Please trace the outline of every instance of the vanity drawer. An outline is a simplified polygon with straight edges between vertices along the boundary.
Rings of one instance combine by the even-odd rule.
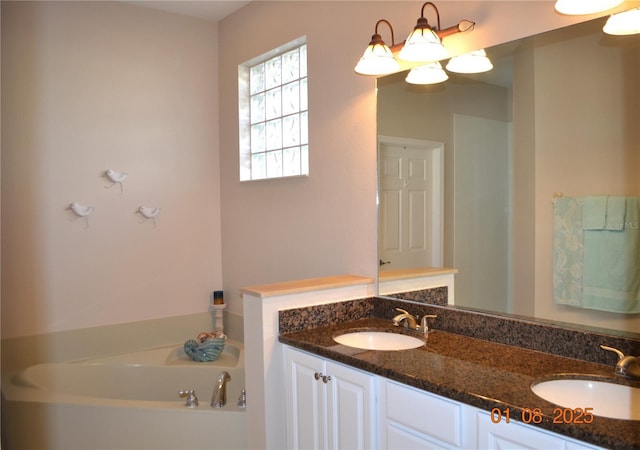
[[[532,449],[565,450],[604,450],[603,448],[579,441],[554,433],[512,420],[508,424],[504,419],[498,423],[493,422],[491,414],[486,411],[477,410],[477,448],[488,449],[500,449],[509,448]]]
[[[384,388],[384,394],[386,398],[386,420],[454,446],[461,446],[463,439],[463,416],[462,405],[432,394],[413,388],[387,381]]]

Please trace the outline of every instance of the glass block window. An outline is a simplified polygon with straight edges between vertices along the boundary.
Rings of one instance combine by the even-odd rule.
[[[244,181],[309,175],[308,134],[307,65],[307,45],[302,38],[242,65],[239,68],[240,152],[240,180]]]

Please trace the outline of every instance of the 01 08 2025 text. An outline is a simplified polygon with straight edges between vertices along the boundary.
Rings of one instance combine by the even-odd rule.
[[[494,424],[498,424],[504,419],[506,424],[513,420],[528,424],[537,424],[542,423],[545,417],[541,408],[531,408],[513,409],[508,407],[506,408],[493,408],[491,411],[491,420]],[[553,424],[589,424],[594,421],[593,408],[589,407],[579,408],[567,408],[558,407],[554,408],[550,419]]]

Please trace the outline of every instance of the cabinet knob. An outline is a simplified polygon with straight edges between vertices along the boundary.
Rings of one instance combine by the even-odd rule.
[[[331,376],[325,375],[319,372],[315,372],[314,375],[315,381],[322,380],[322,382],[326,384],[327,382],[331,380]]]

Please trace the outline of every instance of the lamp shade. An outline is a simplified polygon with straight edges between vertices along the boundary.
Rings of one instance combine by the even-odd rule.
[[[479,73],[486,72],[492,69],[493,65],[487,56],[484,49],[480,49],[461,55],[451,58],[446,67],[447,70],[451,72],[462,73]]]
[[[407,39],[398,56],[401,60],[413,62],[429,62],[436,61],[447,58],[448,54],[436,32],[430,28],[426,20],[422,16],[418,21],[418,23]]]
[[[608,10],[614,8],[622,3],[624,0],[557,0],[555,4],[555,10],[560,13],[568,15],[583,15],[592,14]]]
[[[379,38],[379,43],[375,41],[375,34],[360,60],[354,68],[355,72],[364,75],[385,75],[399,71],[400,67],[399,63],[397,62],[388,46]]]
[[[615,35],[625,35],[640,34],[640,8],[634,8],[634,9],[611,15],[604,26],[603,31],[608,34]]]
[[[414,68],[410,70],[405,79],[406,83],[423,85],[428,84],[436,84],[447,80],[448,76],[439,62],[433,62]]]

